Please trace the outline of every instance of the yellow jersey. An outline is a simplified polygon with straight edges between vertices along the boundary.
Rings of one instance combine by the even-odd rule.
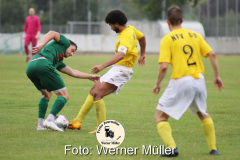
[[[133,68],[134,65],[137,58],[138,53],[137,44],[137,40],[141,39],[144,36],[143,33],[142,33],[132,26],[129,25],[128,28],[124,29],[123,31],[119,33],[115,43],[115,54],[117,54],[119,50],[120,51],[124,51],[126,48],[126,54],[124,58],[120,61],[115,64],[116,65],[121,65],[126,67]]]
[[[176,29],[172,31],[161,39],[160,50],[159,63],[166,62],[172,65],[172,74],[171,78],[173,79],[177,79],[189,75],[197,79],[199,79],[199,73],[204,73],[204,66],[201,57],[201,55],[206,58],[208,54],[212,49],[206,42],[200,34],[196,32],[189,30],[181,28],[180,29]]]

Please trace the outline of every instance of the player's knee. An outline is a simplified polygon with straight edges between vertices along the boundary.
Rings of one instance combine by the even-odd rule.
[[[95,85],[91,88],[90,93],[90,95],[94,96],[94,94],[97,88],[95,83]],[[98,82],[97,81],[97,83],[98,83]]]
[[[66,100],[67,102],[69,99],[69,95],[63,95],[58,97],[64,97]]]
[[[66,100],[67,102],[69,99],[69,95],[67,91],[68,90],[65,90],[61,91],[55,94],[59,97],[64,97]]]
[[[160,111],[156,112],[155,116],[154,117],[156,124],[162,121],[168,121],[169,116],[165,113],[161,111],[159,112]]]
[[[43,95],[42,97],[49,100],[51,99],[51,95]]]
[[[42,97],[49,100],[51,99],[52,93],[45,90],[41,90],[42,94]]]
[[[103,98],[102,94],[98,91],[95,91],[93,94],[94,101],[95,101],[99,100]]]
[[[156,124],[160,122],[160,119],[158,115],[156,114],[155,113],[154,119]]]
[[[94,90],[92,88],[91,91],[88,93],[94,97]]]
[[[66,100],[67,102],[69,99],[69,95],[67,94],[63,96]]]
[[[201,121],[208,118],[211,118],[209,114],[205,115],[200,112],[197,112],[197,114],[199,118]]]

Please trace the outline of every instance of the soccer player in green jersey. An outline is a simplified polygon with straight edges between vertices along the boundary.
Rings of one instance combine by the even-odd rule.
[[[172,152],[164,153],[163,156],[178,156],[178,150],[172,135],[172,130],[168,120],[169,116],[177,120],[180,119],[184,112],[189,108],[194,114],[196,113],[201,121],[201,126],[207,140],[209,151],[211,155],[218,155],[221,153],[217,151],[216,145],[215,132],[213,120],[207,111],[207,107],[206,102],[207,94],[205,80],[203,75],[204,73],[204,68],[201,57],[209,57],[214,73],[214,83],[220,92],[224,86],[219,74],[218,65],[216,55],[210,46],[206,42],[200,34],[196,32],[182,28],[181,24],[183,23],[182,13],[179,7],[174,6],[168,9],[167,16],[167,20],[168,26],[171,32],[161,39],[159,63],[160,64],[157,81],[153,90],[154,94],[159,94],[161,87],[161,83],[167,73],[168,65],[172,65],[172,75],[168,86],[159,100],[155,116],[155,120],[159,134],[167,146],[172,149]]]
[[[97,81],[101,76],[87,74],[71,68],[63,63],[63,59],[73,56],[75,51],[77,50],[77,46],[73,41],[69,40],[64,36],[58,33],[53,31],[49,31],[43,38],[42,42],[37,46],[32,49],[32,54],[35,54],[28,64],[26,71],[28,77],[33,83],[38,90],[42,93],[42,97],[39,102],[38,119],[38,125],[37,130],[44,130],[48,128],[59,131],[64,131],[57,126],[54,122],[55,117],[60,111],[64,106],[69,98],[68,92],[62,79],[58,73],[57,73],[56,69],[61,72],[76,78],[87,79],[94,81]],[[50,113],[45,121],[44,120],[49,101],[52,95],[52,91],[56,92],[57,97],[51,109]],[[52,41],[49,43],[47,42]]]

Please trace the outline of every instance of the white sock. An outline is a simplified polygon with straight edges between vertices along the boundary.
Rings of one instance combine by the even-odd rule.
[[[44,119],[42,118],[38,118],[38,126],[43,127]]]
[[[53,114],[49,114],[47,118],[47,121],[54,121],[55,117]]]

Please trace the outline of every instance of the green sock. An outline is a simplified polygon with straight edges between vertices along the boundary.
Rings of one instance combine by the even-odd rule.
[[[68,101],[63,97],[58,97],[55,101],[53,105],[52,106],[50,113],[51,114],[53,114],[55,116],[59,113],[66,103]]]
[[[41,98],[39,102],[38,119],[39,118],[43,118],[44,120],[45,116],[47,109],[49,100],[45,98]]]

